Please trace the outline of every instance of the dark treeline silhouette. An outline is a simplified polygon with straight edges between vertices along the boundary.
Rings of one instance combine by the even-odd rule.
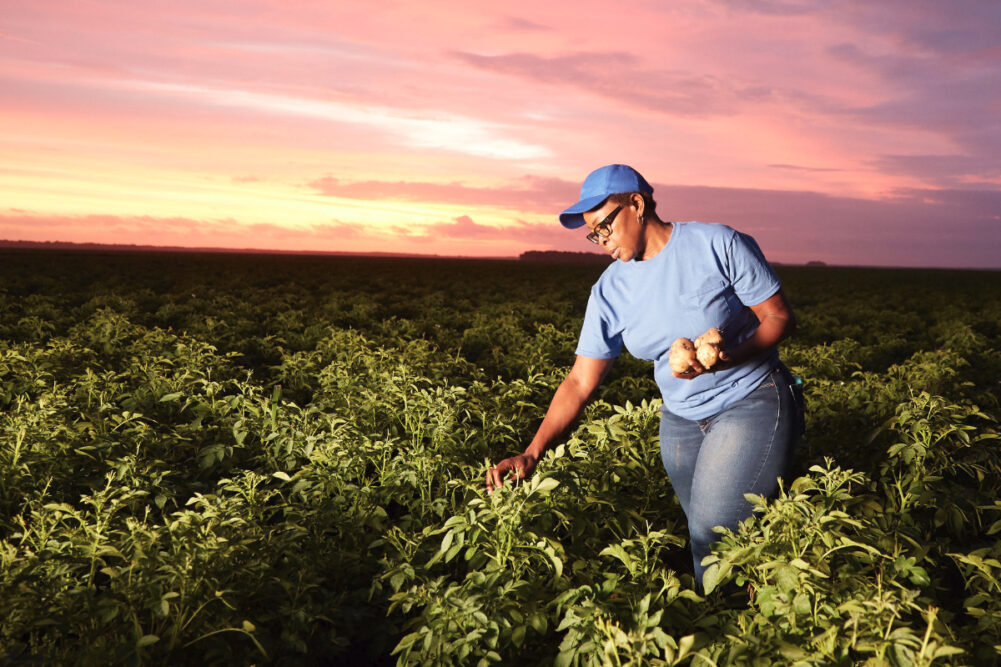
[[[609,255],[586,252],[554,251],[527,251],[518,256],[520,261],[531,262],[540,262],[549,263],[553,262],[570,263],[608,264],[610,260]]]

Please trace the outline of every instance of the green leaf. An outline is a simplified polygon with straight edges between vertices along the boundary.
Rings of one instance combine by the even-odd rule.
[[[634,570],[634,565],[633,560],[621,545],[611,545],[599,552],[599,556],[611,556],[621,561],[631,574]]]
[[[781,642],[779,646],[779,651],[782,656],[791,661],[794,661],[802,659],[806,657],[807,653],[804,649],[788,642]]]
[[[143,648],[151,645],[159,641],[160,639],[158,636],[150,634],[142,636],[137,642],[136,645],[137,648]]]
[[[703,575],[703,587],[706,594],[711,593],[727,575],[732,567],[727,563],[717,562],[711,564],[705,571]]]
[[[291,481],[291,477],[286,473],[282,471],[279,471],[272,473],[272,476],[286,482]]]
[[[466,523],[466,517],[460,514],[451,517],[447,520],[443,526],[445,529],[467,524]]]
[[[455,543],[445,554],[444,562],[450,562],[463,548],[463,544]]]
[[[545,635],[548,625],[546,616],[541,612],[535,611],[529,617],[529,623],[534,630],[541,635]]]
[[[558,578],[562,577],[563,569],[563,561],[553,552],[547,552],[548,555],[553,565],[555,572],[555,577]]]
[[[420,632],[413,632],[403,637],[390,654],[392,655],[401,652],[413,646],[421,637]]]
[[[931,580],[926,570],[919,566],[914,566],[909,573],[909,579],[913,584],[921,586],[930,586]]]
[[[559,486],[559,481],[552,477],[547,477],[540,480],[532,491],[541,495],[546,495]]]
[[[454,530],[449,530],[445,535],[442,541],[440,548],[440,553],[444,554],[448,551],[452,544],[454,537]]]
[[[695,634],[687,635],[681,638],[678,643],[678,654],[676,658],[678,660],[683,659],[691,650],[695,641]]]
[[[783,565],[775,569],[774,574],[776,587],[781,591],[787,593],[797,588],[799,581],[798,569],[790,565]]]

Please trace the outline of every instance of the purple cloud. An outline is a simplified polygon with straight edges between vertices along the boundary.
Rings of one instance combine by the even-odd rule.
[[[910,49],[942,55],[955,55],[998,46],[1001,35],[1001,5],[991,0],[976,0],[952,3],[929,0],[884,0],[878,3],[856,2],[830,10],[829,15],[870,33],[895,37]]]
[[[898,189],[891,198],[874,200],[826,195],[818,193],[748,189],[677,186],[655,186],[659,215],[676,220],[694,219],[723,222],[754,235],[771,260],[794,263],[816,259],[833,264],[854,264],[896,266],[934,266],[968,268],[1001,268],[1001,190]]]
[[[578,52],[560,56],[547,57],[528,53],[516,53],[488,56],[464,52],[453,52],[454,58],[480,69],[545,83],[569,86],[663,113],[699,117],[735,114],[741,100],[759,99],[773,94],[770,88],[758,86],[736,87],[728,80],[710,75],[664,70],[645,70],[640,68],[637,58],[630,53],[615,51],[611,52]]]
[[[502,29],[521,31],[551,31],[554,29],[551,26],[545,25],[520,17],[508,16],[501,23]]]
[[[865,32],[858,38],[867,44],[842,43],[831,46],[827,52],[836,59],[884,81],[884,101],[877,104],[839,109],[829,108],[830,112],[892,129],[906,127],[946,137],[958,148],[953,155],[885,155],[871,162],[878,168],[920,176],[933,186],[952,187],[971,180],[988,183],[999,178],[997,155],[1001,150],[1001,95],[1001,4],[990,2],[943,3],[926,0],[894,0],[878,3],[853,3],[837,14],[837,19]],[[896,42],[893,51],[873,46],[866,33]]]
[[[977,189],[994,190],[1001,189],[1000,185],[975,179],[1001,179],[1001,164],[995,156],[958,155],[882,155],[868,163],[881,171],[906,174],[960,189]]]
[[[782,16],[788,16],[814,13],[818,7],[816,0],[716,0],[731,10],[740,10],[767,15]]]

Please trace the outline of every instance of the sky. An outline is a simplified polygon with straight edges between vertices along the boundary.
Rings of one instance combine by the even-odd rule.
[[[500,257],[531,250],[593,251],[582,230],[564,230],[555,216],[576,200],[583,177],[605,163],[630,163],[652,183],[661,218],[725,223],[754,237],[772,262],[1001,269],[1001,3],[996,0],[655,0],[525,2],[285,0],[0,0],[0,239],[316,251],[389,252]]]

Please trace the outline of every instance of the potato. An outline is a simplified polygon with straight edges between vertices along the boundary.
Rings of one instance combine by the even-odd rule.
[[[715,345],[718,347],[722,345],[723,341],[722,334],[718,328],[712,328],[694,340],[694,344],[697,349],[704,344],[710,344]]]
[[[723,343],[722,335],[718,328],[711,328],[695,340],[696,354],[699,361],[707,370],[711,369],[719,360],[720,348]]]
[[[710,369],[716,364],[719,359],[719,348],[717,345],[704,343],[701,346],[697,347],[696,352],[697,359],[704,368]]]
[[[678,338],[672,344],[669,354],[669,364],[673,371],[679,373],[683,373],[689,370],[692,362],[696,357],[695,347],[692,341],[687,338]]]

